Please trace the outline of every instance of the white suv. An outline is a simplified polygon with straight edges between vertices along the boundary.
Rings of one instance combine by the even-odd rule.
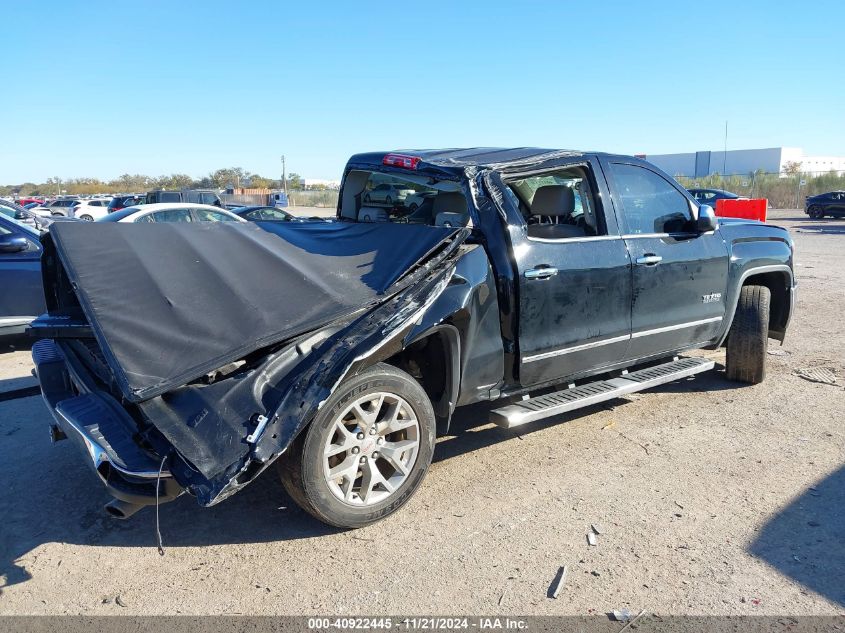
[[[108,208],[111,198],[97,198],[77,201],[77,204],[72,207],[72,216],[85,221],[93,221],[106,215],[110,212]]]

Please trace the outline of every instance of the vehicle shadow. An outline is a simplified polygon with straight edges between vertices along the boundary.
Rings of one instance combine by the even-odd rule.
[[[5,587],[26,581],[31,577],[26,569],[29,554],[45,543],[61,543],[114,547],[156,548],[154,507],[146,508],[127,521],[118,521],[108,516],[102,508],[110,499],[94,472],[86,465],[77,447],[68,441],[51,446],[46,431],[50,416],[40,398],[28,397],[0,403],[0,478],[9,484],[0,488],[0,507],[4,508],[0,542],[0,595]],[[314,538],[340,532],[321,523],[297,507],[284,491],[272,466],[254,482],[232,497],[211,508],[200,508],[192,497],[186,495],[160,507],[160,522],[165,548],[240,543],[259,543]],[[502,441],[531,433],[611,407],[625,405],[625,399],[618,399],[510,430],[488,425],[489,411],[503,403],[484,403],[462,408],[455,416],[450,436],[441,438],[435,450],[435,463],[465,455]],[[727,388],[724,378],[708,373],[694,380],[658,387],[652,391],[682,391],[689,392]]]
[[[622,397],[528,424],[508,429],[490,425],[489,420],[489,412],[505,405],[505,401],[490,403],[480,403],[458,409],[453,417],[448,436],[440,439],[435,450],[434,463],[440,462],[485,448],[502,441],[530,434],[611,408],[624,407],[629,401]],[[745,385],[727,380],[722,371],[708,371],[693,377],[662,385],[641,393],[692,393],[722,391],[742,388]]]
[[[799,230],[805,232],[810,232],[820,234],[831,234],[838,235],[845,234],[845,224],[841,223],[837,225],[827,222],[818,222],[813,224],[803,224],[793,227],[794,230]]]
[[[0,355],[10,353],[30,350],[35,341],[31,337],[24,335],[0,335]]]
[[[749,553],[765,562],[780,573],[832,601],[845,607],[845,465],[827,477],[815,483],[767,521],[749,547]]]
[[[156,548],[154,507],[144,508],[127,521],[118,521],[105,514],[103,507],[110,499],[93,470],[88,468],[77,446],[67,440],[51,446],[47,432],[50,416],[39,396],[0,402],[0,476],[5,484],[0,489],[0,506],[3,516],[0,522],[0,597],[4,588],[28,580],[31,576],[26,569],[31,553],[47,542],[114,547]],[[338,532],[310,517],[288,499],[272,466],[254,482],[236,495],[211,508],[200,508],[193,497],[186,495],[160,507],[160,523],[165,548],[236,543],[272,542],[310,538]]]

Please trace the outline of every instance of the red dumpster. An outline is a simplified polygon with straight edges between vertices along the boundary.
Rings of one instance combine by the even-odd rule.
[[[767,199],[720,199],[716,201],[715,215],[719,217],[728,217],[755,220],[765,222],[767,217],[767,209],[768,203]]]

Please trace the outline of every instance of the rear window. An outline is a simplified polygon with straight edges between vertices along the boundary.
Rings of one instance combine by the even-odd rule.
[[[341,198],[341,216],[359,222],[380,222],[407,223],[454,227],[471,225],[468,202],[457,181],[441,180],[420,173],[404,174],[357,170],[346,173]]]

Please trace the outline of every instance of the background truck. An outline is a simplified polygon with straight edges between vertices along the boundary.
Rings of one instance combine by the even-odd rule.
[[[52,435],[75,437],[113,497],[108,511],[123,518],[144,506],[188,492],[206,506],[226,499],[276,462],[285,488],[302,507],[322,521],[345,528],[366,525],[399,509],[419,486],[431,462],[437,433],[446,433],[455,407],[491,400],[489,421],[509,428],[713,369],[714,361],[680,354],[691,349],[727,347],[726,378],[753,384],[764,380],[767,339],[783,341],[795,303],[792,242],[786,230],[757,222],[717,218],[667,175],[645,161],[626,156],[558,150],[477,149],[353,155],[344,172],[335,223],[224,223],[199,229],[189,226],[59,225],[44,240],[45,289],[49,312],[33,324],[33,355],[44,394],[57,422]],[[416,208],[367,206],[373,182],[388,182],[427,203]]]

